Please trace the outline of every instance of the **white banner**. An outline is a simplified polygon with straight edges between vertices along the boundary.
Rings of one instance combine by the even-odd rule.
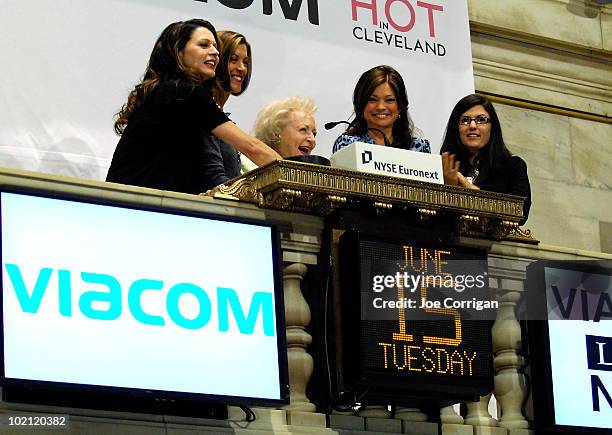
[[[0,26],[3,30],[0,47],[4,59],[0,75],[0,165],[103,180],[118,139],[113,130],[113,117],[125,102],[129,92],[142,75],[155,40],[165,26],[173,21],[194,18],[209,19],[219,30],[228,29],[243,33],[253,46],[253,74],[250,87],[243,96],[230,98],[226,108],[240,127],[250,130],[256,114],[262,106],[271,100],[293,95],[305,95],[313,98],[319,106],[317,117],[319,133],[315,154],[330,156],[333,140],[342,132],[342,126],[328,133],[322,129],[325,122],[346,119],[352,114],[352,91],[361,72],[380,64],[388,64],[400,71],[407,85],[411,112],[416,125],[431,142],[433,153],[438,151],[450,111],[456,101],[474,90],[467,4],[464,0],[98,0],[0,0]]]

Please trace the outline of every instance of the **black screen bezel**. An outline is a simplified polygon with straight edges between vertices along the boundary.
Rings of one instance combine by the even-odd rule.
[[[532,386],[534,421],[535,430],[538,434],[549,435],[606,435],[610,433],[610,428],[603,428],[583,426],[572,426],[556,424],[551,365],[551,359],[548,321],[542,320],[527,320],[527,337],[532,377]],[[544,314],[547,306],[545,272],[545,268],[553,268],[603,274],[612,275],[612,270],[601,263],[589,260],[579,261],[540,260],[527,265],[527,290],[530,294],[529,299],[537,311],[531,314]],[[611,323],[612,320],[603,320]]]
[[[264,222],[242,217],[217,215],[212,213],[186,209],[164,207],[160,198],[159,205],[153,204],[134,203],[120,198],[103,198],[87,194],[51,191],[44,189],[11,186],[0,188],[0,242],[2,237],[1,218],[1,193],[9,193],[95,205],[129,209],[138,211],[158,213],[251,225],[269,228],[270,232],[273,260],[274,288],[279,382],[280,390],[278,399],[143,389],[122,387],[7,378],[4,369],[4,315],[0,314],[0,384],[3,391],[3,400],[10,401],[12,397],[20,397],[17,401],[22,402],[53,405],[61,397],[61,406],[79,407],[83,402],[93,409],[115,409],[117,402],[123,403],[121,410],[131,410],[156,414],[171,414],[184,415],[185,410],[194,409],[188,415],[201,414],[198,404],[216,404],[244,406],[281,406],[289,403],[289,383],[287,361],[284,298],[282,271],[282,257],[279,224],[274,222]],[[3,297],[0,297],[0,313],[3,313]],[[177,403],[184,403],[183,410],[177,410]],[[0,273],[0,291],[3,291],[2,275]],[[2,264],[2,254],[0,250],[0,264]]]
[[[412,403],[416,397],[451,402],[455,400],[477,400],[480,395],[488,394],[493,388],[493,361],[491,327],[493,322],[481,321],[487,324],[483,338],[488,339],[490,365],[491,369],[490,376],[472,379],[429,377],[423,374],[408,381],[399,383],[393,375],[367,370],[357,363],[360,359],[360,347],[361,335],[360,322],[360,303],[352,303],[356,298],[347,298],[351,289],[361,289],[360,274],[359,243],[363,240],[370,240],[394,244],[403,244],[409,241],[404,239],[375,236],[360,231],[346,231],[340,240],[341,302],[342,308],[343,376],[347,385],[354,384],[365,388],[381,397],[386,397],[397,403],[403,402]],[[418,240],[421,244],[458,249],[463,252],[487,256],[483,249]],[[343,272],[350,269],[350,275]],[[344,331],[352,331],[349,335]]]

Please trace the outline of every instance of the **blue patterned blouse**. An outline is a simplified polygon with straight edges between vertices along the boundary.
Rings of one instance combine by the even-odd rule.
[[[333,153],[355,142],[363,142],[371,144],[375,144],[374,139],[367,133],[353,135],[343,134],[337,138],[333,146]],[[431,149],[429,141],[427,139],[414,137],[412,140],[409,150],[426,153],[431,153]],[[397,148],[402,148],[398,146]]]

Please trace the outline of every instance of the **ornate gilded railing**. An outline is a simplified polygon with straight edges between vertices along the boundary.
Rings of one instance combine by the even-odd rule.
[[[425,220],[440,213],[459,216],[458,230],[460,235],[501,239],[512,239],[537,244],[530,231],[519,228],[518,222],[523,218],[523,197],[404,179],[291,161],[283,160],[271,163],[231,180],[227,184],[204,194],[218,198],[231,199],[255,203],[264,208],[303,212],[320,215],[326,215],[340,208],[370,207],[378,213],[393,212],[415,212],[419,220]]]

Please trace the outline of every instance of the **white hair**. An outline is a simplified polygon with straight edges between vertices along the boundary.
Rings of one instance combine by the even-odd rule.
[[[287,98],[270,102],[259,111],[253,126],[253,135],[263,142],[272,147],[277,146],[280,142],[280,133],[285,128],[289,121],[290,114],[295,111],[301,111],[313,117],[317,107],[312,98],[300,96],[293,96]]]

